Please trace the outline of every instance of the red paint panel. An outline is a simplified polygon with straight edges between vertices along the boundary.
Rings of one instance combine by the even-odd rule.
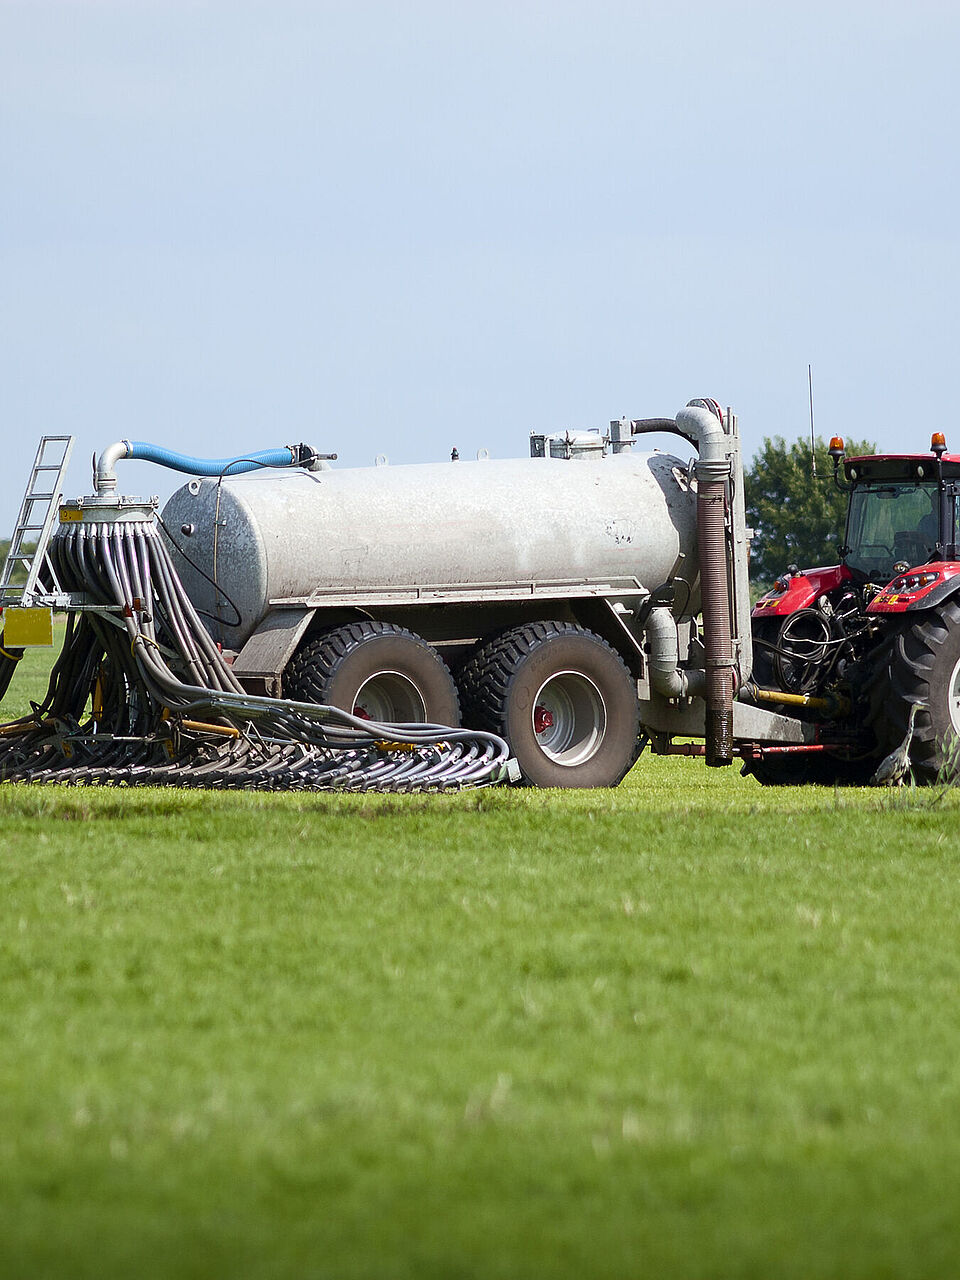
[[[852,575],[845,565],[838,565],[808,569],[793,577],[782,576],[773,587],[758,600],[752,611],[752,618],[783,617],[807,607],[819,596],[852,579]]]

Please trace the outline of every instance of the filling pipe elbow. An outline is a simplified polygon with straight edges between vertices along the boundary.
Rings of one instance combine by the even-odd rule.
[[[118,461],[129,456],[130,442],[126,440],[121,440],[108,446],[99,456],[96,461],[94,476],[94,483],[95,491],[98,496],[107,496],[115,492],[117,487],[117,481],[115,468]]]
[[[704,463],[711,467],[720,466],[725,468],[724,474],[729,476],[730,466],[726,448],[726,438],[718,408],[710,407],[706,401],[695,399],[677,413],[676,424],[681,433],[696,442],[699,455],[697,466],[698,477]]]

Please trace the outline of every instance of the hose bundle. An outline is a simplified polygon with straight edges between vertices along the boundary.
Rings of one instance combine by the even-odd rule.
[[[164,785],[273,790],[425,791],[492,785],[506,777],[507,743],[493,734],[426,724],[388,724],[362,719],[335,707],[248,695],[210,637],[183,586],[153,521],[131,519],[63,524],[50,546],[51,561],[64,590],[83,593],[90,605],[68,614],[67,632],[44,699],[29,716],[0,727],[0,780],[110,785]]]

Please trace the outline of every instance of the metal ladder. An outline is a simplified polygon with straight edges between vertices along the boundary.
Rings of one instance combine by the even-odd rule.
[[[66,471],[74,444],[74,436],[43,436],[40,441],[7,556],[0,578],[0,608],[31,603],[40,571],[43,565],[56,517]],[[26,582],[13,584],[12,579],[17,567],[26,567]],[[35,535],[35,546],[29,550],[24,549],[26,543],[32,541],[30,535]],[[48,562],[49,571],[53,575],[55,589],[60,591],[52,567]]]

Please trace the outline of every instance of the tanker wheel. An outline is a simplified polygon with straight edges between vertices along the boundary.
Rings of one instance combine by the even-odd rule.
[[[537,622],[510,630],[481,646],[460,671],[460,687],[466,725],[499,734],[507,740],[526,784],[541,787],[611,787],[619,784],[638,756],[638,704],[636,684],[616,651],[599,636],[576,625],[562,622]]]
[[[885,662],[873,683],[872,692],[875,707],[874,726],[883,750],[888,751],[900,745],[908,733],[911,705],[918,703],[910,754],[911,768],[917,783],[954,782],[960,779],[960,603],[955,598],[945,602],[937,613],[930,613],[895,633],[886,649]]]
[[[444,662],[426,642],[410,631],[386,622],[364,621],[348,624],[308,640],[296,653],[284,673],[285,695],[293,699],[335,706],[366,719],[391,723],[426,723],[458,728],[460,721],[457,688]]]

